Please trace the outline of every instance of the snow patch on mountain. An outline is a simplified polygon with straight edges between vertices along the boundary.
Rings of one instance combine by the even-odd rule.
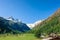
[[[27,26],[31,29],[35,27],[37,25],[43,21],[41,20],[40,20],[36,21],[36,22],[31,24],[27,24]]]
[[[23,22],[21,20],[17,19],[15,19],[11,16],[6,19],[9,20],[10,20],[14,22]]]

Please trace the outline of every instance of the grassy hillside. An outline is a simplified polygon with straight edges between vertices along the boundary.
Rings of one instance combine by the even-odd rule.
[[[35,35],[46,34],[55,33],[60,34],[60,9],[56,11],[53,15],[49,17],[45,20],[39,24],[34,28],[33,28],[31,32],[33,32],[37,34]]]

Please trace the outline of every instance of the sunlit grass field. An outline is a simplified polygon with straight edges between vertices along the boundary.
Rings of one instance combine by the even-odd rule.
[[[35,34],[23,34],[19,35],[0,35],[0,40],[41,40],[37,38],[33,35]]]

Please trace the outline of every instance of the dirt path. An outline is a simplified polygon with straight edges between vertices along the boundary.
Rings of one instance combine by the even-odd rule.
[[[48,38],[41,39],[44,40],[48,40],[53,38],[50,37]]]

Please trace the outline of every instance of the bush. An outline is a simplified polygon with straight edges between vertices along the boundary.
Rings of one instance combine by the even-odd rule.
[[[39,33],[34,35],[38,38],[42,37],[41,36],[41,34]]]

